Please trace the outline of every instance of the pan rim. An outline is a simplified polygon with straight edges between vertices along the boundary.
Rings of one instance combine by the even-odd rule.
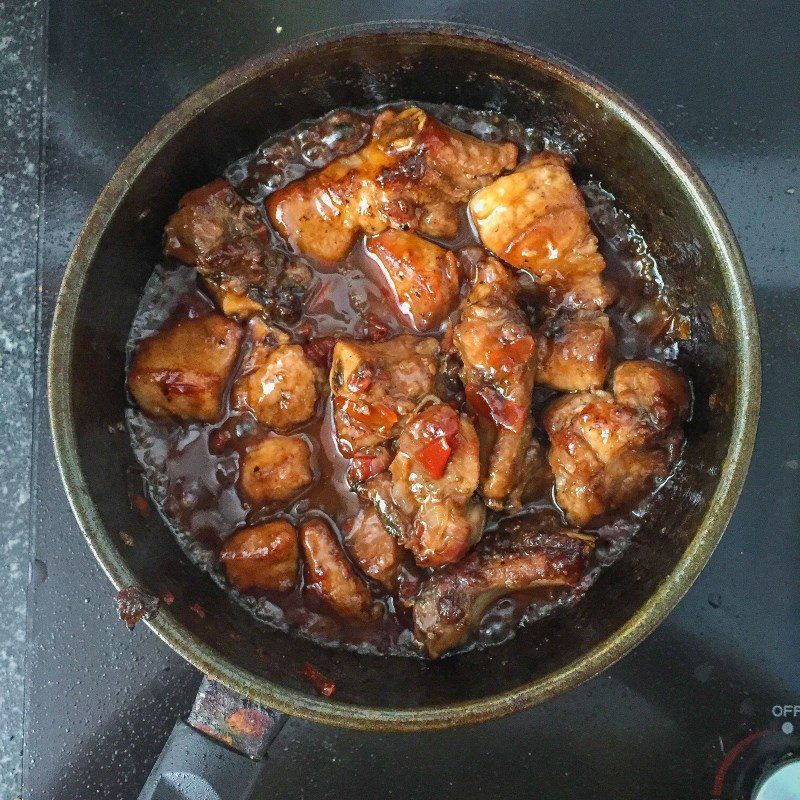
[[[582,656],[555,671],[509,691],[469,701],[412,708],[364,706],[311,696],[244,670],[183,627],[167,608],[145,622],[163,641],[202,672],[255,701],[292,715],[337,726],[378,731],[407,731],[442,728],[483,721],[523,710],[575,687],[612,665],[649,635],[675,607],[707,563],[730,520],[746,476],[756,436],[761,384],[760,343],[755,306],[745,263],[724,212],[697,169],[658,124],[613,87],[542,47],[524,44],[485,28],[428,21],[400,21],[354,25],[310,34],[285,47],[235,66],[193,93],[160,120],[128,154],[105,185],[75,243],[55,305],[47,369],[50,421],[58,466],[72,510],[91,549],[117,590],[136,581],[97,512],[77,458],[77,443],[73,425],[69,375],[77,309],[86,278],[105,229],[148,159],[209,105],[310,47],[344,47],[382,35],[413,37],[418,45],[439,40],[463,45],[467,49],[491,49],[507,57],[521,59],[567,83],[623,120],[679,181],[712,240],[716,257],[723,269],[726,293],[734,310],[737,371],[735,403],[731,438],[715,492],[697,529],[674,568],[626,623]]]

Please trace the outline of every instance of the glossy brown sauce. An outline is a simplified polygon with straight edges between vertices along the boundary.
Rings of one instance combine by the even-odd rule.
[[[380,622],[368,625],[349,624],[325,614],[304,595],[301,585],[289,593],[242,594],[227,583],[216,557],[222,543],[238,528],[283,516],[297,522],[310,513],[322,513],[339,527],[360,508],[358,500],[345,481],[347,463],[334,442],[329,396],[323,398],[313,419],[293,433],[305,436],[313,451],[314,482],[289,504],[273,504],[250,510],[235,490],[241,449],[260,428],[251,416],[230,410],[227,397],[225,419],[214,425],[150,419],[131,404],[126,415],[133,445],[153,501],[189,556],[263,621],[331,645],[341,645],[369,652],[420,655],[409,629],[411,615],[374,583],[370,587],[387,610]],[[657,266],[640,235],[598,182],[589,180],[580,185],[607,264],[605,276],[618,289],[618,301],[607,311],[617,336],[617,359],[652,358],[663,361],[674,360],[686,321],[667,304]],[[303,317],[289,331],[297,341],[329,336],[409,333],[391,299],[382,291],[385,283],[360,243],[343,261],[333,266],[314,264],[316,276],[305,298]],[[369,112],[336,112],[318,121],[304,124],[263,144],[254,154],[231,165],[225,174],[245,198],[259,205],[270,192],[364,143],[377,109]],[[621,556],[639,526],[644,503],[595,530],[600,537],[593,561],[580,587],[569,596],[523,593],[504,598],[490,608],[469,647],[495,644],[510,638],[519,623],[539,618],[565,602],[575,601],[595,579],[598,570]],[[128,352],[173,316],[202,314],[214,306],[199,287],[194,268],[171,262],[157,265],[146,288],[129,337]],[[511,140],[520,146],[520,161],[545,146],[565,152],[562,143],[493,113],[438,106],[430,109],[444,123],[492,141]],[[441,243],[453,249],[479,244],[464,214],[457,238]],[[545,389],[534,390],[534,414],[556,393]],[[549,495],[528,507],[560,512]],[[487,524],[496,525],[503,517],[492,511]],[[285,248],[272,230],[273,244]]]

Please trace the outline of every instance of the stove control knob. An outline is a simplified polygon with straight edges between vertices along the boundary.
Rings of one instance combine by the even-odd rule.
[[[793,759],[790,761],[786,761],[776,766],[763,777],[756,786],[753,796],[753,800],[800,800],[800,759]]]

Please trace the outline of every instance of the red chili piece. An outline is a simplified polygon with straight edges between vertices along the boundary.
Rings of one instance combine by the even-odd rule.
[[[374,404],[360,403],[346,398],[336,397],[334,402],[338,410],[342,411],[352,419],[375,431],[389,431],[398,420],[398,415],[390,408],[382,404]]]
[[[490,387],[483,387],[477,388],[469,386],[466,389],[466,395],[469,405],[481,416],[492,421],[498,426],[517,433],[521,431],[526,415],[526,410],[523,405],[509,400]]]
[[[348,390],[354,393],[363,393],[367,391],[372,383],[372,370],[365,365],[361,365],[358,369],[353,372],[348,379],[347,386]]]
[[[419,462],[432,478],[437,479],[442,478],[453,450],[451,445],[445,436],[441,436],[426,444],[417,454],[416,457]]]
[[[378,474],[386,469],[386,459],[377,455],[368,455],[358,454],[352,457],[351,462],[348,468],[348,480],[352,483],[360,483]]]
[[[365,322],[366,337],[371,341],[376,342],[386,337],[389,331],[389,327],[373,313],[367,315]]]
[[[534,349],[534,342],[531,336],[526,336],[490,352],[487,359],[489,365],[494,369],[499,370],[508,371],[519,365],[526,363],[530,358]]]
[[[309,663],[305,662],[299,671],[300,677],[306,680],[313,685],[316,690],[326,697],[330,697],[334,692],[336,688],[336,684],[327,678],[318,670]]]

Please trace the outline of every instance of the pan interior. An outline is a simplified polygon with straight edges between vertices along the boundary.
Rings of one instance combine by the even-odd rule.
[[[191,635],[202,643],[203,663],[225,680],[230,662],[247,678],[237,686],[262,699],[288,689],[296,712],[319,700],[298,673],[306,661],[336,680],[336,701],[365,708],[408,710],[483,699],[549,678],[582,657],[631,619],[669,575],[696,535],[717,538],[718,531],[697,531],[719,482],[732,435],[737,396],[742,382],[734,344],[743,324],[731,301],[731,278],[721,262],[714,238],[683,182],[626,119],[558,69],[501,45],[443,34],[388,33],[328,42],[249,67],[207,90],[207,107],[191,114],[164,140],[165,125],[140,146],[135,180],[116,186],[97,220],[108,222],[104,230],[85,230],[84,237],[98,235],[76,303],[73,338],[66,372],[77,463],[91,499],[73,497],[73,503],[92,503],[103,525],[87,533],[113,575],[131,574],[139,586],[157,596],[175,595],[161,635]],[[114,430],[124,417],[125,342],[144,286],[161,251],[161,229],[182,193],[209,180],[270,135],[340,106],[364,107],[401,100],[447,103],[496,111],[559,134],[574,146],[581,169],[601,180],[645,237],[658,262],[672,299],[692,312],[692,339],[682,350],[680,363],[695,385],[695,416],[688,430],[685,457],[675,477],[664,487],[633,547],[598,582],[578,606],[528,627],[503,646],[466,653],[431,665],[409,658],[376,658],[323,647],[265,628],[189,562],[157,515],[141,517],[127,499],[134,460],[126,433]],[[120,530],[133,536],[134,547],[122,545]],[[198,601],[207,612],[203,618],[191,609]]]

